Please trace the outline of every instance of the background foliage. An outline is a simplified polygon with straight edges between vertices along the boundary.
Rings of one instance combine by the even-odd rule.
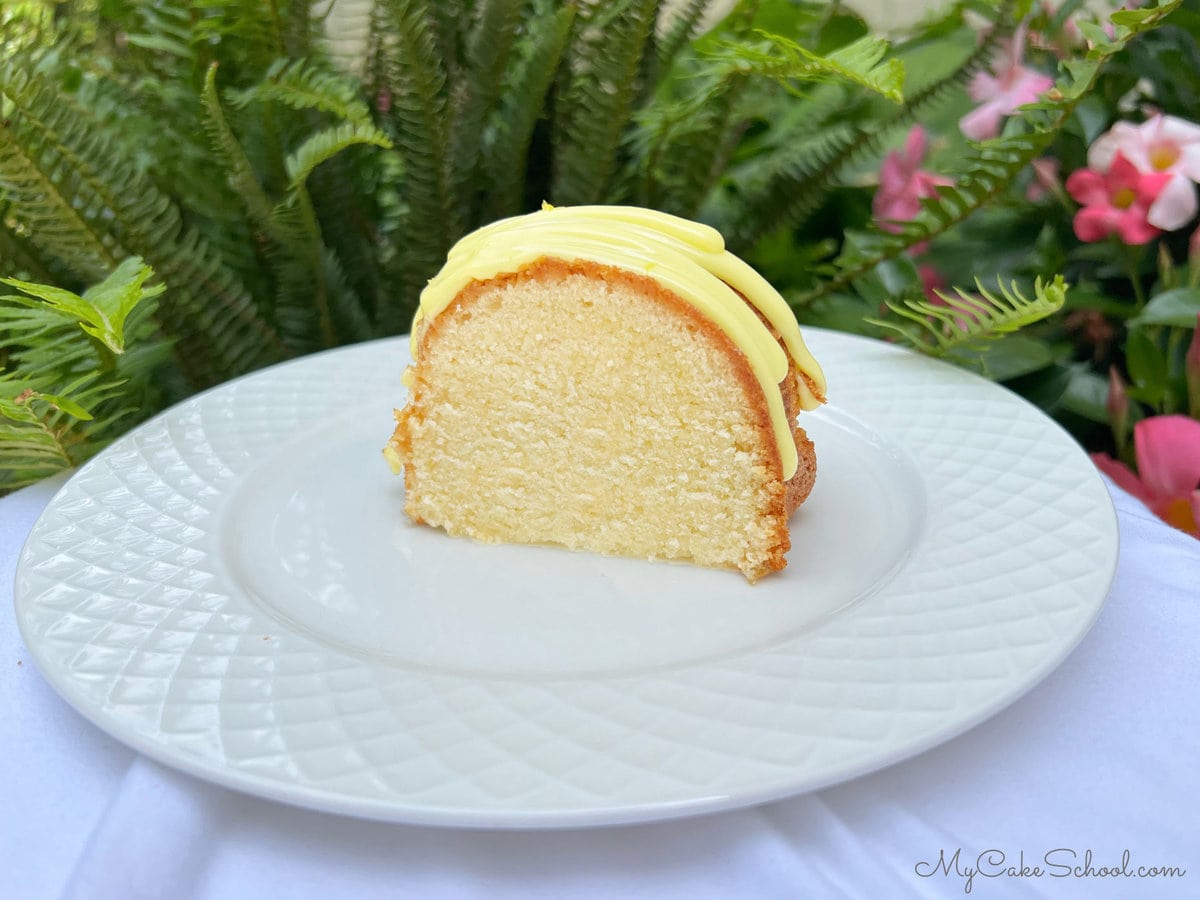
[[[1058,78],[1056,90],[1009,120],[1004,134],[978,145],[966,142],[953,124],[971,105],[964,90],[1022,18],[1083,13],[1031,10],[1029,2],[963,0],[889,45],[839,3],[743,0],[716,28],[700,33],[707,2],[690,0],[668,17],[657,0],[342,0],[365,44],[352,59],[342,58],[324,37],[328,4],[291,0],[20,0],[0,11],[0,269],[13,293],[0,299],[0,491],[80,462],[140,419],[198,389],[301,353],[406,331],[420,290],[458,237],[490,220],[553,204],[632,202],[710,221],[781,289],[805,322],[898,339],[1003,379],[1066,421],[1086,441],[1107,441],[1103,372],[1110,361],[1127,366],[1148,406],[1161,412],[1183,402],[1180,340],[1164,318],[1195,304],[1196,277],[1178,240],[1165,241],[1163,254],[1098,252],[1071,236],[1069,200],[1025,200],[1030,162],[1047,154],[1080,166],[1088,142],[1143,93],[1162,109],[1188,115],[1200,90],[1197,14],[1170,0],[1118,15],[1116,28],[1061,60],[1047,51],[1035,63]],[[938,136],[931,165],[954,181],[894,232],[871,222],[871,203],[880,156],[919,120]],[[918,260],[962,286],[970,328],[926,305]],[[1096,313],[1113,331],[1103,342],[1079,322]]]

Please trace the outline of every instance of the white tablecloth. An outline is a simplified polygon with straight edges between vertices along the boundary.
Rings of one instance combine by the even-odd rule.
[[[675,898],[930,897],[976,897],[1117,898],[1200,897],[1200,762],[1200,543],[1159,523],[1140,504],[1111,487],[1120,518],[1121,554],[1113,591],[1094,629],[1059,669],[1018,702],[974,730],[911,761],[834,788],[757,808],[654,825],[557,832],[482,832],[386,825],[309,812],[214,787],[151,762],[109,738],[68,707],[39,676],[14,625],[11,602],[13,570],[22,541],[57,485],[43,484],[0,500],[0,692],[3,803],[0,807],[0,896],[29,900],[45,898],[427,898]]]

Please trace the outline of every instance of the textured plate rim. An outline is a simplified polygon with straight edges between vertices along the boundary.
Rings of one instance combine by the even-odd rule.
[[[286,781],[230,766],[227,760],[215,760],[189,754],[152,736],[94,703],[70,670],[60,666],[31,629],[27,613],[39,598],[30,594],[23,578],[38,552],[38,527],[49,515],[66,490],[61,490],[42,513],[19,556],[15,597],[18,626],[37,666],[52,687],[93,724],[135,749],[160,762],[216,784],[305,808],[371,819],[415,824],[476,828],[563,828],[648,822],[741,808],[831,786],[901,762],[963,733],[1018,700],[1054,670],[1078,646],[1098,617],[1115,575],[1117,560],[1117,525],[1115,511],[1102,480],[1088,462],[1086,472],[1093,491],[1104,498],[1094,511],[1092,525],[1108,537],[1095,562],[1096,585],[1083,611],[1073,617],[1070,630],[1058,636],[1051,652],[1044,653],[1003,691],[924,732],[918,740],[910,740],[872,758],[852,759],[842,766],[827,766],[817,775],[798,773],[752,789],[697,791],[696,796],[634,803],[597,804],[584,809],[557,808],[519,809],[501,807],[466,809],[459,805],[407,803],[352,795],[298,782]],[[287,370],[374,346],[394,347],[405,339],[399,338],[327,351],[257,372],[211,389],[153,418],[84,466],[71,481],[84,476],[116,448],[133,440],[136,435],[175,416],[181,408],[205,402],[206,398],[256,379],[287,378]],[[1064,431],[1044,414],[1000,386],[937,362],[913,357],[924,367],[938,367],[947,375],[976,381],[978,390],[999,392],[1015,399],[1029,417],[1071,441]],[[851,342],[858,350],[880,349],[882,345],[861,338],[809,328],[810,342]],[[1078,447],[1079,462],[1087,458]]]

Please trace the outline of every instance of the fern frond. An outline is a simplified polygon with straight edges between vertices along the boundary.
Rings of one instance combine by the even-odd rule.
[[[654,0],[618,0],[577,15],[573,38],[568,46],[563,76],[555,97],[555,133],[552,137],[554,155],[551,191],[553,203],[568,205],[602,202],[617,167],[617,150],[632,109],[639,66],[656,18],[657,4]]]
[[[153,390],[152,373],[162,360],[163,343],[154,340],[151,314],[160,288],[146,287],[153,274],[136,259],[129,259],[102,281],[78,296],[50,285],[5,281],[23,293],[0,298],[0,360],[6,361],[0,373],[0,494],[77,464],[103,447],[130,419],[149,414],[154,404],[143,402]]]
[[[323,345],[330,348],[340,341],[362,340],[370,334],[370,328],[361,299],[354,294],[336,258],[325,245],[320,224],[306,183],[315,168],[351,146],[365,144],[391,149],[391,142],[374,126],[346,123],[310,136],[287,161],[286,167],[291,180],[289,198],[278,208],[297,211],[294,220],[308,244],[307,252],[299,258],[314,270],[315,280],[306,285],[290,285],[300,303],[315,304]]]
[[[722,41],[705,53],[706,57],[727,69],[747,76],[770,78],[791,89],[794,82],[831,82],[850,83],[898,103],[903,101],[904,66],[899,59],[884,60],[889,43],[878,37],[864,37],[825,56],[816,53],[783,36],[756,29],[757,41]]]
[[[396,297],[390,298],[382,310],[381,324],[389,333],[407,326],[405,319],[420,287],[442,262],[452,237],[457,234],[457,212],[451,205],[447,167],[449,148],[447,129],[447,76],[445,59],[438,53],[438,39],[430,6],[425,0],[382,0],[389,24],[382,49],[384,83],[389,109],[383,123],[402,159],[404,174],[402,193],[407,208],[404,229],[409,242],[401,248],[402,258],[397,273],[403,282]]]
[[[489,216],[493,219],[522,212],[522,193],[530,148],[536,125],[544,110],[547,96],[563,56],[573,24],[575,8],[569,5],[547,15],[536,14],[527,21],[527,29],[516,49],[517,62],[514,73],[503,92],[501,106],[494,120],[494,131],[485,146],[486,161],[484,165],[489,185]]]
[[[384,133],[372,125],[353,122],[348,122],[337,126],[317,132],[306,139],[295,152],[288,156],[285,165],[290,182],[290,187],[294,189],[304,184],[315,168],[350,147],[357,145],[369,145],[391,150],[393,144]]]
[[[660,34],[656,42],[657,64],[659,71],[665,72],[679,53],[696,34],[706,13],[711,5],[711,0],[686,0],[682,4],[675,7],[668,13],[664,10],[665,21],[660,23]]]
[[[124,9],[118,8],[117,13],[124,18],[123,43],[130,49],[128,63],[143,72],[150,72],[164,81],[181,76],[188,77],[193,75],[197,57],[193,40],[192,15],[187,3],[164,1],[151,4],[130,4]]]
[[[905,320],[903,324],[883,319],[866,319],[871,323],[899,334],[914,347],[930,355],[943,356],[958,349],[978,349],[983,345],[1053,315],[1064,306],[1068,289],[1060,274],[1048,285],[1038,278],[1033,285],[1033,297],[1025,297],[1014,282],[1008,287],[998,281],[999,294],[988,291],[977,279],[978,294],[969,294],[958,288],[953,294],[940,291],[936,292],[942,303],[935,303],[926,298],[884,301],[891,311]]]
[[[12,275],[22,275],[29,279],[45,283],[65,282],[70,280],[70,275],[57,260],[37,247],[23,229],[18,229],[14,220],[10,222],[6,204],[0,198],[0,272]]]
[[[673,104],[653,103],[635,115],[638,126],[632,136],[633,155],[638,171],[637,203],[693,219],[723,169],[743,130],[734,123],[734,113],[750,82],[736,73],[727,73],[696,89],[692,96]]]
[[[365,340],[372,336],[373,329],[360,298],[351,285],[336,253],[331,248],[325,248],[320,261],[322,279],[327,287],[332,318],[338,342],[349,343]]]
[[[361,75],[368,69],[363,63],[370,59],[370,53],[363,54],[364,47],[369,47],[373,37],[371,23],[374,0],[338,0],[329,5],[325,23],[330,60],[340,70]]]
[[[216,84],[217,64],[213,63],[208,69],[201,100],[205,114],[204,123],[212,146],[222,162],[228,183],[241,200],[251,219],[259,229],[269,232],[272,226],[273,204],[261,185],[250,161],[228,122],[222,107]]]
[[[728,227],[730,248],[745,251],[771,230],[798,225],[821,206],[841,173],[861,159],[879,152],[885,139],[895,130],[914,121],[921,113],[964,85],[988,65],[1000,43],[1011,34],[1015,26],[1013,15],[1015,0],[1004,0],[997,9],[992,25],[973,49],[949,74],[906,94],[904,102],[893,114],[867,130],[838,123],[832,127],[820,126],[821,134],[814,140],[809,122],[795,140],[783,141],[775,156],[764,160],[765,176],[742,192],[737,220]]]
[[[0,278],[0,282],[21,290],[26,296],[13,296],[5,299],[22,305],[38,307],[77,323],[81,329],[114,354],[123,353],[125,344],[125,320],[138,303],[162,293],[165,288],[160,284],[146,288],[146,283],[153,275],[153,271],[138,258],[129,258],[116,268],[109,278],[87,290],[82,296],[55,286],[26,282],[13,278]]]
[[[6,132],[21,141],[20,149],[46,182],[68,194],[73,216],[53,220],[46,225],[78,228],[80,223],[107,249],[107,259],[116,260],[132,255],[144,258],[171,289],[168,302],[159,305],[159,315],[167,331],[179,337],[179,364],[199,387],[280,358],[284,351],[277,334],[261,316],[244,284],[198,233],[185,227],[179,208],[122,154],[116,141],[88,113],[69,98],[50,90],[38,76],[28,73],[14,74],[9,66],[0,71],[0,89],[13,107],[10,119],[22,123]]]
[[[474,193],[478,188],[485,122],[495,109],[503,83],[503,76],[517,37],[525,0],[479,0],[475,13],[475,20],[467,37],[467,46],[464,62],[464,76],[455,92],[452,124],[450,129],[452,190],[458,206],[474,211],[477,204]],[[474,221],[473,214],[467,221]]]
[[[848,124],[825,125],[814,134],[799,136],[773,155],[767,163],[762,178],[755,184],[749,185],[739,204],[737,219],[727,227],[730,248],[749,248],[767,232],[799,223],[818,207],[825,197],[825,192],[811,184],[807,189],[801,186],[815,181],[822,172],[830,173],[844,162],[844,147],[858,135],[858,129]]]
[[[248,88],[229,92],[228,100],[238,108],[244,108],[254,102],[276,102],[296,110],[314,109],[329,113],[341,120],[366,126],[371,123],[370,111],[361,98],[357,85],[345,77],[328,71],[308,60],[279,59],[274,62],[260,81]]]
[[[1136,34],[1159,25],[1183,0],[1160,0],[1159,6],[1136,10],[1137,16],[1121,17],[1115,38],[1096,43],[1086,59],[1068,66],[1068,72],[1041,101],[1024,106],[1013,116],[1028,132],[991,139],[971,147],[958,171],[950,173],[956,184],[938,189],[938,197],[923,201],[920,215],[891,232],[876,228],[849,241],[828,269],[822,285],[793,300],[800,306],[839,290],[883,262],[896,257],[915,246],[945,232],[1006,191],[1017,176],[1050,145],[1098,77],[1105,63]]]
[[[72,183],[75,177],[70,158],[54,147],[41,144],[36,130],[28,125],[26,116],[13,113],[0,124],[0,193],[7,201],[7,212],[18,224],[34,245],[60,259],[82,279],[93,279],[115,264],[122,252],[104,231],[93,229],[76,203]],[[9,66],[0,67],[0,97],[8,96],[26,80]]]

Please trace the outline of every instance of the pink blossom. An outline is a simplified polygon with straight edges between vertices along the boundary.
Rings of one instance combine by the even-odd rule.
[[[914,125],[906,139],[903,152],[890,151],[884,159],[879,174],[879,187],[873,199],[873,215],[883,229],[895,232],[901,231],[900,223],[912,221],[921,211],[921,199],[936,197],[938,187],[953,184],[950,179],[920,169],[927,152],[928,140],[923,128]],[[912,248],[915,253],[922,252],[924,246]]]
[[[1141,125],[1120,121],[1092,144],[1088,152],[1088,166],[1098,171],[1107,171],[1118,151],[1142,173],[1167,173],[1170,177],[1146,217],[1151,224],[1165,231],[1181,228],[1197,214],[1196,182],[1200,182],[1200,125],[1175,117],[1156,114]]]
[[[1200,538],[1200,421],[1181,415],[1163,415],[1143,419],[1134,426],[1134,444],[1138,475],[1125,465],[1104,454],[1092,454],[1093,463],[1120,487],[1146,504],[1154,514],[1169,524]]]
[[[1086,168],[1071,173],[1066,183],[1067,192],[1084,207],[1074,217],[1074,230],[1079,239],[1086,242],[1099,241],[1115,233],[1127,245],[1145,244],[1159,234],[1160,230],[1148,222],[1148,212],[1164,185],[1173,177],[1166,173],[1142,174],[1118,151],[1106,173]]]
[[[1052,193],[1060,192],[1062,187],[1060,179],[1060,164],[1058,160],[1051,157],[1041,157],[1032,161],[1031,166],[1033,177],[1026,190],[1026,198],[1032,202],[1040,201]]]
[[[975,142],[998,136],[1002,119],[1014,113],[1019,107],[1036,101],[1039,95],[1053,87],[1054,79],[1023,65],[1026,26],[1022,25],[1006,44],[999,67],[993,73],[981,72],[975,75],[968,87],[968,92],[972,100],[981,105],[960,120],[960,128],[966,137]]]

